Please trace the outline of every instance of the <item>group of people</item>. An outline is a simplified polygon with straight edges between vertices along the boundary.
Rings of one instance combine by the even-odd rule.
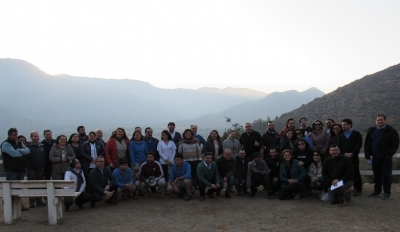
[[[309,128],[306,117],[299,120],[300,128],[295,128],[295,120],[290,118],[283,129],[278,134],[272,121],[268,123],[267,131],[262,135],[253,129],[251,123],[246,123],[244,132],[238,139],[235,131],[231,131],[228,138],[222,141],[217,130],[212,130],[206,140],[198,134],[196,125],[192,125],[181,134],[175,130],[174,122],[168,123],[168,129],[162,131],[160,140],[153,137],[153,129],[146,127],[143,135],[140,127],[136,127],[130,140],[123,128],[119,127],[113,132],[107,142],[103,140],[103,130],[92,131],[86,136],[85,127],[81,126],[68,138],[64,135],[59,135],[54,141],[51,130],[44,130],[44,140],[40,141],[39,132],[31,132],[29,143],[24,136],[18,136],[18,131],[14,128],[9,129],[7,140],[1,144],[3,164],[7,180],[23,180],[26,172],[27,180],[74,180],[77,197],[64,199],[66,212],[74,202],[80,210],[89,201],[91,208],[105,197],[108,204],[115,204],[120,199],[136,199],[140,196],[147,198],[150,192],[155,192],[159,198],[163,194],[175,194],[187,201],[191,200],[195,189],[200,191],[200,201],[204,201],[206,195],[213,199],[220,195],[223,188],[225,198],[231,198],[231,194],[255,196],[260,186],[268,199],[272,199],[275,193],[279,193],[279,199],[299,199],[303,193],[312,194],[313,189],[321,190],[321,199],[343,206],[351,199],[350,189],[354,187],[353,196],[361,195],[362,187],[358,155],[362,146],[362,135],[352,128],[352,121],[344,118],[339,124],[330,119],[326,119],[327,131],[321,121],[315,120]],[[373,197],[380,196],[383,188],[384,194],[383,199],[390,199],[392,159],[399,145],[399,135],[394,128],[386,124],[386,115],[376,115],[376,126],[369,128],[364,144],[365,158],[372,159],[372,164],[375,183],[374,191],[369,196]],[[47,205],[41,198],[29,198],[30,208]],[[29,209],[22,206],[22,210]]]

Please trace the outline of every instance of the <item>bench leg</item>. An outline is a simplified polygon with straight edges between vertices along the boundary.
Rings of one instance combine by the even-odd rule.
[[[49,224],[52,225],[56,225],[57,223],[57,216],[56,201],[54,187],[54,183],[47,183],[47,200],[48,212],[48,216]]]
[[[58,220],[62,219],[63,215],[62,204],[63,206],[62,202],[63,204],[62,199],[62,197],[58,197],[56,198],[57,202],[56,204],[57,212],[57,220]]]
[[[7,224],[11,224],[13,223],[12,206],[12,201],[11,192],[10,183],[2,183],[3,193],[3,200],[4,206],[3,204],[4,216],[4,223]]]
[[[14,220],[20,219],[21,217],[21,205],[22,207],[21,198],[19,197],[14,197],[13,200],[13,206],[14,216]]]

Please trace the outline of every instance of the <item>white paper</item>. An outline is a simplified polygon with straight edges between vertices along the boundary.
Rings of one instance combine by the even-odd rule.
[[[332,185],[331,184],[331,189],[330,187],[331,191],[340,187],[344,185],[343,181],[342,180],[336,183],[338,184],[336,186]]]

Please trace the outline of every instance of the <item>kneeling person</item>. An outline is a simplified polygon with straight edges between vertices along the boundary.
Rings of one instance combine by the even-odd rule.
[[[150,177],[154,177],[156,182],[154,186],[154,187],[158,187],[157,193],[158,197],[161,197],[161,189],[165,189],[166,183],[163,176],[164,176],[163,170],[160,163],[159,162],[154,160],[154,156],[152,152],[148,152],[146,155],[146,162],[142,163],[139,170],[139,179],[140,180],[136,181],[136,185],[140,191],[144,194],[145,199],[148,195],[148,187],[151,187],[147,181]]]
[[[192,192],[191,190],[192,186],[191,171],[191,167],[189,163],[183,161],[183,156],[181,153],[177,153],[174,158],[174,160],[175,164],[171,167],[169,179],[170,183],[170,187],[169,185],[168,190],[170,193],[176,193],[181,197],[185,196],[185,201],[191,200],[192,196]]]
[[[128,166],[128,160],[124,158],[119,160],[119,162],[120,166],[113,171],[113,175],[115,179],[115,181],[118,187],[118,189],[121,193],[122,199],[125,200],[131,196],[131,194],[133,194],[133,198],[137,198],[136,191],[136,186],[134,185],[134,181],[132,177],[132,173],[130,168]]]
[[[247,186],[247,192],[251,194],[251,196],[255,196],[256,191],[257,191],[256,187],[262,185],[267,189],[268,193],[268,199],[272,199],[273,198],[272,193],[272,187],[269,176],[269,170],[267,165],[265,161],[261,159],[262,155],[258,152],[256,152],[251,156],[253,157],[253,161],[248,165],[247,178],[246,184]]]
[[[204,201],[205,194],[205,190],[207,186],[211,188],[208,189],[207,195],[211,198],[216,199],[216,197],[212,193],[220,189],[219,182],[220,184],[220,177],[218,172],[217,165],[212,160],[212,153],[208,152],[207,151],[204,155],[204,161],[198,164],[197,169],[197,173],[198,183],[200,194],[200,201]]]
[[[66,172],[64,178],[64,180],[74,180],[75,190],[75,191],[78,195],[72,198],[73,197],[65,197],[64,200],[65,212],[69,212],[69,207],[75,202],[79,209],[83,209],[83,205],[88,202],[92,199],[92,195],[84,191],[86,186],[86,182],[84,174],[82,170],[81,169],[81,164],[79,160],[75,159],[70,161],[70,167]]]

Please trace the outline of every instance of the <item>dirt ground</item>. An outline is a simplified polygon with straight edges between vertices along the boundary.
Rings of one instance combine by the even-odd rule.
[[[276,194],[272,200],[268,200],[264,192],[258,192],[254,198],[247,195],[237,196],[233,194],[231,200],[220,196],[216,200],[208,198],[203,202],[198,201],[199,194],[197,191],[192,200],[187,202],[172,195],[164,195],[161,200],[152,195],[146,199],[120,201],[117,205],[107,205],[105,201],[97,204],[95,209],[85,205],[85,210],[78,210],[76,206],[71,206],[70,212],[64,214],[63,220],[59,225],[51,226],[47,224],[47,207],[34,208],[22,213],[22,219],[11,225],[4,225],[2,206],[0,217],[0,231],[77,231],[196,231],[343,231],[347,230],[356,231],[400,231],[400,184],[393,184],[391,200],[384,201],[380,198],[368,198],[367,195],[373,190],[373,185],[365,183],[362,197],[353,197],[351,202],[343,208],[321,201],[318,196],[319,192],[315,192],[312,196],[304,196],[298,201],[294,200],[280,201]],[[28,205],[26,200],[24,205]]]

